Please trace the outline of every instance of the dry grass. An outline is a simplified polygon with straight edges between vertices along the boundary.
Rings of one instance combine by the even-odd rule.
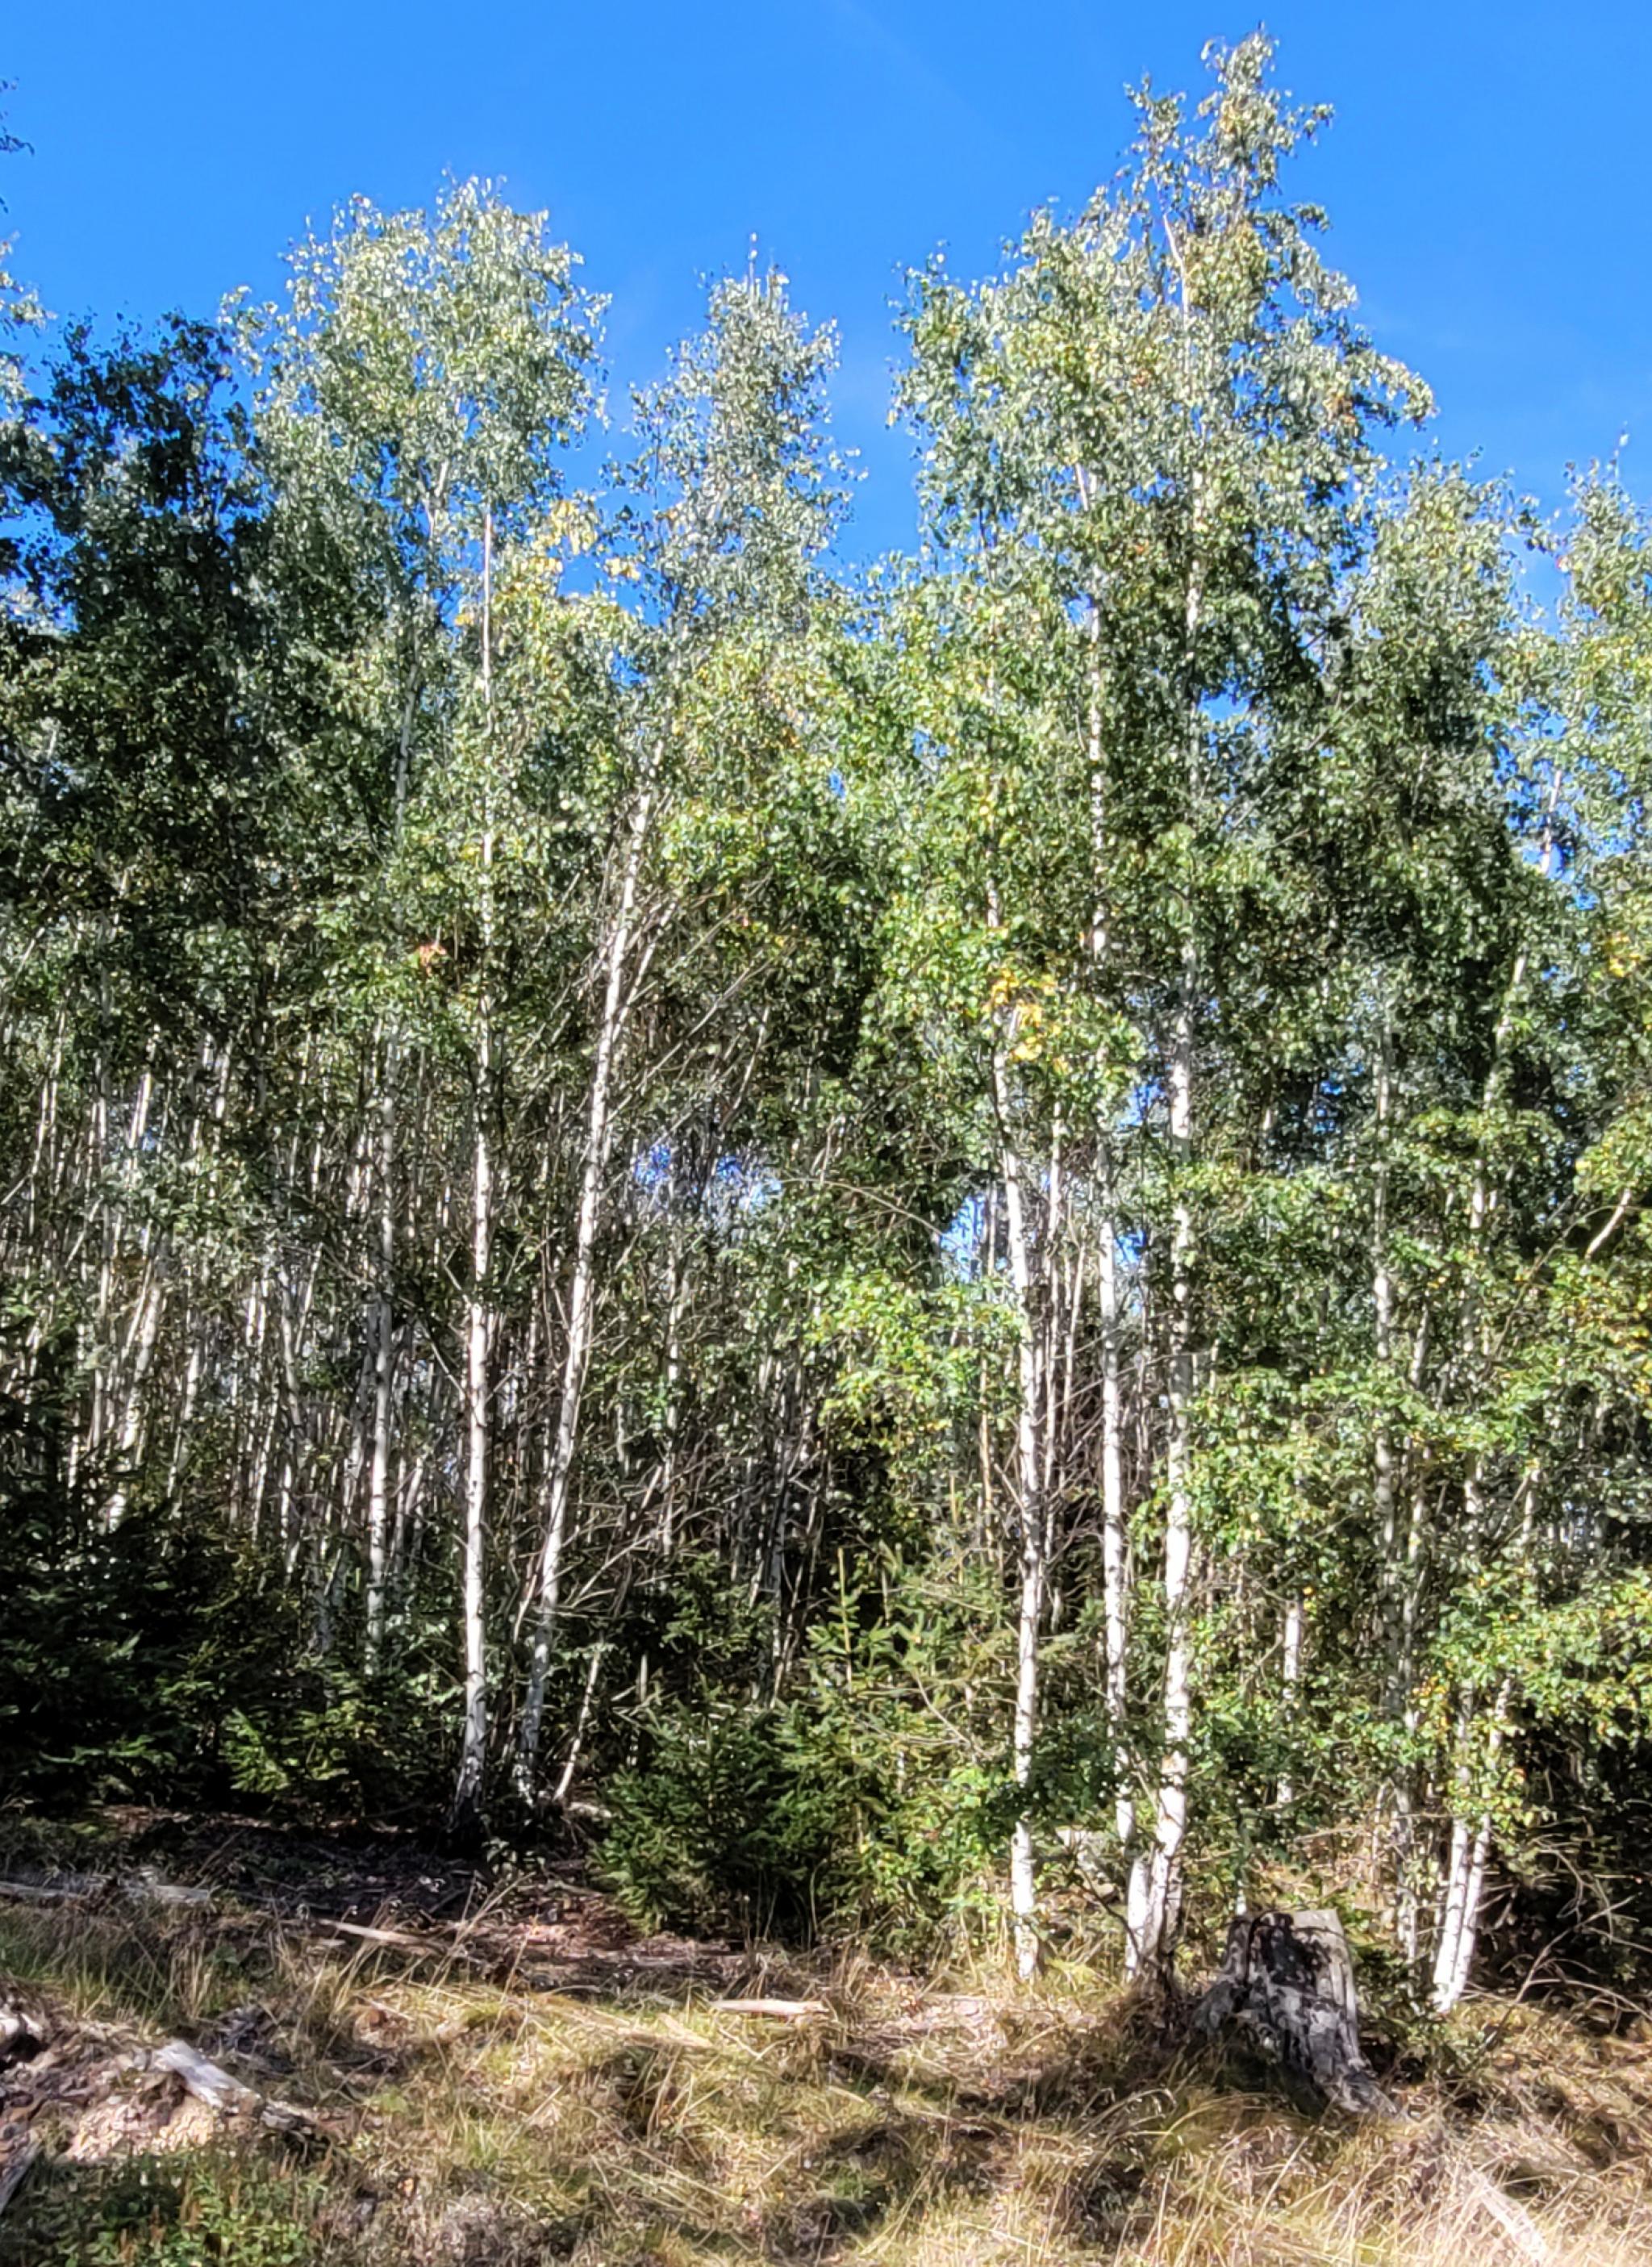
[[[1409,2088],[1405,2119],[1375,2127],[1310,2118],[1156,2047],[1131,2008],[1090,1975],[1068,1970],[1033,1997],[977,1978],[950,1991],[856,1962],[800,1971],[754,1967],[752,1985],[825,1999],[827,2014],[795,2024],[721,2014],[701,1979],[664,1969],[641,1984],[574,1975],[547,1990],[525,1971],[481,1972],[461,1932],[422,1955],[282,1926],[231,1907],[208,1916],[21,1907],[0,1909],[0,1969],[48,1998],[62,2020],[114,2041],[185,2033],[250,2079],[314,2108],[333,2144],[319,2164],[248,2184],[209,2144],[194,2175],[231,2198],[231,2249],[166,2251],[154,2229],[106,2254],[95,2249],[100,2191],[81,2149],[67,2162],[75,2106],[36,2112],[59,2164],[33,2176],[0,2227],[0,2260],[354,2260],[367,2267],[517,2267],[562,2259],[578,2267],[699,2267],[726,2261],[836,2262],[839,2267],[996,2267],[1015,2261],[1170,2267],[1482,2267],[1538,2258],[1573,2267],[1652,2263],[1652,2049],[1592,2036],[1553,2014],[1481,2007],[1443,2048],[1441,2076]],[[283,2250],[268,2222],[283,2213],[299,2232]]]

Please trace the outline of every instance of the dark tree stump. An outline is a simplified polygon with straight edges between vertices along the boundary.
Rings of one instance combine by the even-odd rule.
[[[1355,2115],[1396,2115],[1395,2106],[1377,2084],[1361,2051],[1352,1963],[1340,1919],[1332,1911],[1268,1912],[1241,1916],[1231,1924],[1222,1968],[1193,2011],[1193,2029],[1212,2041],[1229,2028],[1325,2102]]]

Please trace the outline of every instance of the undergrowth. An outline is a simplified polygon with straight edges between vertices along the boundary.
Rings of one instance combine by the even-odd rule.
[[[57,2162],[35,2174],[11,2241],[0,2246],[0,2257],[11,2262],[62,2263],[62,2267],[311,2267],[352,2256],[341,2232],[328,2227],[328,2185],[320,2176],[262,2158],[253,2150],[217,2146],[199,2149],[189,2155],[149,2153],[85,2171]]]
[[[228,1900],[209,1915],[0,1906],[0,1969],[51,2008],[64,2036],[90,2029],[112,2046],[180,2033],[217,2052],[251,2083],[311,2109],[323,2138],[307,2154],[225,2129],[100,2142],[71,2102],[35,2115],[46,2152],[0,2221],[2,2267],[333,2267],[705,2266],[731,2261],[840,2263],[840,2267],[966,2267],[1043,2260],[1065,2267],[1460,2267],[1523,2259],[1605,2267],[1652,2259],[1652,2191],[1642,2154],[1652,2109],[1652,2048],[1589,2031],[1541,2007],[1479,2002],[1433,2045],[1431,2068],[1405,2087],[1405,2117],[1367,2126],[1302,2116],[1258,2084],[1168,2049],[1112,1983],[1079,1963],[1058,1966],[1036,1994],[1010,1991],[991,1973],[921,1978],[857,1957],[793,1963],[753,1953],[724,1990],[809,1998],[823,2011],[789,2021],[721,2011],[718,1987],[668,1964],[628,1975],[592,1955],[536,1970],[532,1931],[502,1912],[430,1938],[428,1952],[327,1937],[324,1924],[278,1925]]]

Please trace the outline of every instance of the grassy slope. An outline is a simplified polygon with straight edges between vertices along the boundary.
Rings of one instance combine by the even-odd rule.
[[[1480,2002],[1436,2051],[1438,2075],[1406,2088],[1407,2118],[1377,2129],[1316,2119],[1155,2045],[1119,1994],[1084,1969],[1061,1971],[1035,1997],[983,1983],[958,1991],[857,1963],[786,1970],[713,1948],[632,1943],[598,1902],[573,1891],[503,1901],[462,1923],[389,1918],[419,1948],[345,1934],[305,1897],[219,1896],[209,1914],[150,1909],[113,1894],[93,1905],[0,1904],[0,1968],[52,2014],[59,2059],[11,2073],[11,2118],[29,2113],[47,2151],[0,2223],[4,2267],[192,2266],[214,2259],[265,2267],[334,2260],[454,2267],[569,2259],[583,2267],[768,2260],[876,2267],[986,2267],[987,2262],[1472,2264],[1545,2257],[1580,2267],[1652,2260],[1652,2048],[1594,2036],[1555,2014]],[[262,2089],[315,2107],[327,2138],[305,2156],[226,2129],[118,2061],[121,2049],[180,2034],[198,2041]],[[717,2012],[716,1996],[755,1988],[824,1999],[826,2014],[793,2022]]]

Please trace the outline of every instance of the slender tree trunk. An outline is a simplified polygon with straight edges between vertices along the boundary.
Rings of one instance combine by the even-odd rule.
[[[1145,1879],[1133,1879],[1129,1893],[1127,1972],[1151,1974],[1168,1969],[1179,1916],[1181,1853],[1187,1822],[1188,1747],[1191,1728],[1191,1660],[1187,1615],[1193,1547],[1192,1414],[1194,1394],[1193,1289],[1195,1236],[1188,1177],[1193,1154],[1195,1023],[1201,978],[1195,921],[1194,880],[1191,866],[1185,881],[1186,900],[1168,1067],[1169,1134],[1174,1190],[1167,1357],[1166,1520],[1163,1583],[1166,1637],[1161,1762],[1151,1852],[1145,1859]],[[1203,610],[1203,492],[1196,457],[1189,466],[1190,552],[1182,630],[1183,760],[1186,815],[1191,828],[1200,811],[1202,733],[1198,645]],[[1184,320],[1188,312],[1184,276]]]
[[[1399,1465],[1388,1414],[1380,1409],[1373,1439],[1373,1510],[1380,1554],[1382,1640],[1386,1653],[1384,1713],[1397,1725],[1409,1723],[1414,1647],[1416,1559],[1421,1541],[1421,1490],[1413,1489],[1407,1516],[1401,1517]],[[1383,999],[1376,1051],[1374,1092],[1376,1145],[1373,1177],[1370,1251],[1374,1352],[1380,1392],[1387,1392],[1393,1361],[1393,1288],[1388,1237],[1392,1100],[1392,1030],[1388,1001]],[[1413,1957],[1416,1919],[1414,1871],[1414,1764],[1403,1755],[1394,1767],[1387,1793],[1393,1817],[1392,1855],[1397,1886],[1395,1912],[1402,1939],[1410,1938]],[[1421,1321],[1413,1361],[1413,1387],[1420,1384],[1425,1329]]]
[[[1286,1603],[1281,1640],[1281,1716],[1289,1736],[1296,1717],[1300,1689],[1304,1625],[1304,1602],[1301,1590],[1294,1591]],[[1295,1801],[1295,1781],[1289,1770],[1281,1775],[1277,1786],[1277,1801],[1282,1808]]]
[[[628,828],[619,895],[606,941],[604,990],[588,1101],[558,1418],[547,1481],[544,1536],[537,1574],[533,1633],[518,1743],[517,1776],[523,1797],[532,1800],[560,1591],[578,1437],[580,1405],[590,1356],[594,1321],[594,1259],[602,1216],[604,1183],[612,1135],[612,1104],[642,863],[653,811],[657,752],[638,789]]]
[[[146,1388],[157,1350],[165,1302],[165,1280],[160,1256],[152,1253],[147,1261],[135,1327],[122,1415],[114,1446],[116,1480],[104,1508],[104,1524],[111,1532],[121,1523],[129,1504],[130,1486],[142,1450],[146,1427]]]
[[[481,647],[483,696],[487,712],[480,879],[481,979],[480,987],[473,1129],[471,1284],[466,1306],[466,1436],[462,1591],[464,1714],[460,1756],[450,1816],[451,1828],[459,1837],[474,1838],[481,1825],[487,1751],[488,1699],[485,1616],[487,1537],[489,1510],[491,1431],[490,1358],[495,1329],[490,1270],[494,1228],[494,1162],[489,1142],[496,1098],[491,990],[494,933],[493,877],[491,605],[492,589],[492,520],[490,510],[484,517]]]
[[[1192,1333],[1192,1276],[1195,1237],[1186,1178],[1193,1154],[1194,1023],[1200,979],[1192,862],[1185,880],[1186,900],[1168,1075],[1171,1166],[1176,1178],[1171,1260],[1171,1296],[1167,1356],[1166,1525],[1164,1567],[1164,1601],[1167,1636],[1163,1708],[1163,1748],[1152,1849],[1142,1871],[1134,1867],[1128,1894],[1127,1973],[1162,1974],[1169,1966],[1179,1910],[1181,1849],[1186,1832],[1191,1701],[1187,1599],[1192,1559],[1191,1423],[1194,1383]],[[1188,501],[1188,548],[1179,668],[1186,814],[1190,829],[1196,824],[1201,800],[1202,724],[1198,643],[1203,619],[1205,489],[1200,461],[1199,342],[1195,334],[1193,301],[1179,239],[1167,216],[1163,225],[1178,279],[1186,448],[1183,475]]]
[[[993,1065],[995,1102],[1000,1126],[1000,1168],[1004,1192],[1006,1248],[1018,1310],[1017,1450],[1017,1500],[1021,1582],[1017,1628],[1017,1671],[1013,1730],[1013,1764],[1016,1785],[1024,1790],[1031,1783],[1037,1738],[1041,1632],[1047,1573],[1047,1515],[1040,1443],[1040,1336],[1043,1321],[1035,1291],[1022,1159],[1010,1133],[1011,1119],[1004,1050],[995,1049]],[[1015,1822],[1010,1851],[1011,1898],[1017,1973],[1031,1981],[1040,1963],[1036,1872],[1031,1815],[1024,1810]]]
[[[1104,1701],[1117,1779],[1113,1822],[1121,1855],[1134,1879],[1136,1809],[1128,1740],[1129,1552],[1123,1476],[1124,1419],[1119,1291],[1116,1162],[1103,1060],[1097,1058],[1096,1185],[1101,1210],[1098,1229],[1097,1285],[1100,1378],[1100,1451],[1103,1563]],[[1086,731],[1093,890],[1090,954],[1098,981],[1106,974],[1111,939],[1106,881],[1108,870],[1108,774],[1104,724],[1100,598],[1091,592],[1085,612],[1088,644]],[[1141,1914],[1126,1904],[1126,1963],[1132,1970],[1136,1963]],[[1080,467],[1077,477],[1081,497],[1087,509],[1094,493],[1089,475]]]
[[[1457,1776],[1460,1792],[1454,1817],[1444,1891],[1443,1916],[1432,1973],[1432,2001],[1436,2013],[1450,2013],[1466,1990],[1476,1949],[1481,1903],[1492,1845],[1493,1827],[1489,1808],[1482,1801],[1476,1813],[1470,1810],[1467,1752],[1474,1728],[1474,1696],[1472,1688],[1465,1696],[1458,1733],[1462,1757]],[[1514,1693],[1513,1676],[1503,1675],[1485,1735],[1485,1768],[1493,1772],[1507,1739]],[[1527,1468],[1521,1485],[1522,1512],[1519,1546],[1523,1562],[1531,1552],[1540,1474],[1536,1464]]]
[[[377,1194],[375,1268],[377,1279],[371,1339],[372,1367],[371,1438],[368,1468],[367,1559],[364,1609],[363,1660],[370,1675],[379,1666],[385,1630],[386,1548],[389,1528],[395,1357],[396,1192],[398,1137],[398,1087],[401,1053],[393,1020],[389,1020],[384,1034],[381,1083],[374,1101]],[[414,732],[422,690],[416,642],[413,649],[396,749],[393,786],[391,855],[393,859],[400,846],[411,781]]]
[[[1187,1622],[1193,1538],[1191,1479],[1194,1369],[1192,1335],[1192,1273],[1195,1236],[1185,1177],[1192,1146],[1193,1073],[1193,1010],[1198,972],[1196,954],[1191,941],[1185,945],[1170,1061],[1170,1128],[1173,1158],[1180,1170],[1172,1216],[1167,1387],[1166,1509],[1163,1591],[1167,1634],[1163,1705],[1163,1746],[1152,1847],[1146,1858],[1138,1933],[1133,1937],[1134,1970],[1149,1974],[1167,1965],[1179,1913],[1180,1857],[1187,1821],[1188,1747],[1191,1731],[1191,1658]]]
[[[204,1325],[202,1322],[190,1331],[184,1377],[167,1476],[168,1495],[176,1493],[186,1467],[195,1415],[204,1359]],[[186,1284],[185,1302],[188,1306],[188,1288]]]
[[[1119,1790],[1115,1801],[1115,1827],[1121,1851],[1129,1853],[1134,1838],[1135,1804],[1127,1766],[1128,1623],[1128,1538],[1123,1482],[1123,1399],[1120,1361],[1116,1221],[1110,1155],[1102,1158],[1103,1206],[1098,1254],[1098,1298],[1100,1341],[1102,1518],[1105,1704],[1119,1775]]]
[[[1466,1860],[1460,1897],[1455,1897],[1456,1882],[1453,1879],[1456,1917],[1455,1930],[1443,1934],[1433,1978],[1432,2001],[1435,2013],[1447,2014],[1457,2005],[1467,1987],[1476,1948],[1480,1909],[1493,1833],[1489,1816],[1482,1815],[1466,1847]],[[1501,1722],[1493,1729],[1491,1753],[1494,1757],[1503,1740]]]
[[[1506,1093],[1516,1020],[1530,968],[1531,949],[1524,940],[1516,953],[1501,1004],[1481,1102],[1481,1122],[1470,1195],[1468,1270],[1460,1311],[1460,1363],[1471,1391],[1484,1390],[1490,1351],[1484,1331],[1480,1281],[1494,1199],[1491,1182],[1490,1118]],[[1441,1919],[1432,1977],[1432,1995],[1436,2012],[1448,2012],[1465,1989],[1474,1950],[1479,1901],[1492,1841],[1489,1812],[1469,1813],[1464,1801],[1471,1776],[1464,1761],[1452,1774],[1457,1794],[1452,1817]],[[1465,1557],[1470,1566],[1479,1562],[1487,1532],[1484,1457],[1474,1454],[1463,1482]],[[1543,824],[1539,870],[1547,877],[1553,861],[1560,776],[1558,762],[1552,772]],[[1488,1765],[1503,1746],[1511,1695],[1511,1680],[1502,1679],[1486,1736]],[[1458,1755],[1465,1757],[1472,1739],[1477,1696],[1472,1685],[1464,1691],[1458,1728]],[[1530,1543],[1536,1471],[1529,1469],[1523,1479],[1522,1555]]]
[[[1378,1038],[1375,1083],[1376,1156],[1373,1189],[1371,1254],[1375,1359],[1384,1388],[1392,1359],[1392,1282],[1389,1261],[1387,1229],[1390,1129],[1391,1102],[1391,1037],[1385,1002]],[[1395,1455],[1386,1412],[1379,1414],[1373,1443],[1373,1498],[1376,1523],[1383,1556],[1387,1646],[1391,1662],[1391,1697],[1399,1643],[1399,1602],[1403,1581],[1404,1538],[1398,1517]]]
[[[1447,2013],[1461,1995],[1473,1948],[1469,1897],[1477,1874],[1483,1879],[1488,1823],[1472,1820],[1468,1750],[1473,1735],[1476,1697],[1471,1688],[1463,1696],[1457,1729],[1459,1760],[1456,1770],[1457,1790],[1443,1884],[1442,1918],[1433,1966],[1431,1998],[1436,2013]]]
[[[566,1802],[576,1772],[591,1718],[603,1658],[607,1648],[606,1640],[598,1640],[593,1647],[577,1714],[567,1752],[552,1798],[554,1805],[560,1808]]]
[[[114,1423],[113,1410],[119,1387],[121,1362],[110,1359],[117,1279],[124,1240],[121,1204],[106,1185],[112,1161],[108,1156],[110,1115],[113,1104],[106,1043],[100,1046],[92,1122],[91,1185],[99,1190],[102,1248],[96,1300],[93,1340],[95,1359],[87,1446],[92,1455],[103,1450]],[[122,1155],[123,1175],[131,1175],[146,1141],[154,1088],[153,1064],[159,1035],[151,1033],[131,1109]],[[138,1343],[146,1310],[142,1294],[128,1340],[128,1354]],[[106,977],[101,989],[106,1017]]]
[[[388,1036],[385,1043],[383,1082],[377,1101],[377,1288],[373,1305],[371,1346],[372,1374],[371,1446],[368,1473],[367,1562],[364,1608],[364,1666],[371,1676],[379,1667],[385,1628],[386,1546],[395,1354],[394,1278],[396,1258],[395,1184],[397,1049]]]
[[[687,1272],[685,1257],[678,1244],[676,1224],[672,1223],[666,1321],[664,1434],[659,1484],[660,1494],[657,1546],[662,1563],[670,1559],[675,1546],[679,1530],[678,1493],[682,1419],[682,1326],[686,1306]]]
[[[488,1735],[488,1691],[485,1615],[485,1558],[488,1508],[490,1434],[489,1359],[493,1319],[489,1301],[493,1210],[493,1170],[488,1134],[486,1084],[479,1086],[473,1163],[472,1275],[466,1313],[466,1440],[462,1590],[464,1713],[460,1758],[451,1812],[451,1826],[461,1836],[474,1833],[481,1816]],[[488,1038],[484,1029],[480,1067],[482,1082],[491,1080]]]

